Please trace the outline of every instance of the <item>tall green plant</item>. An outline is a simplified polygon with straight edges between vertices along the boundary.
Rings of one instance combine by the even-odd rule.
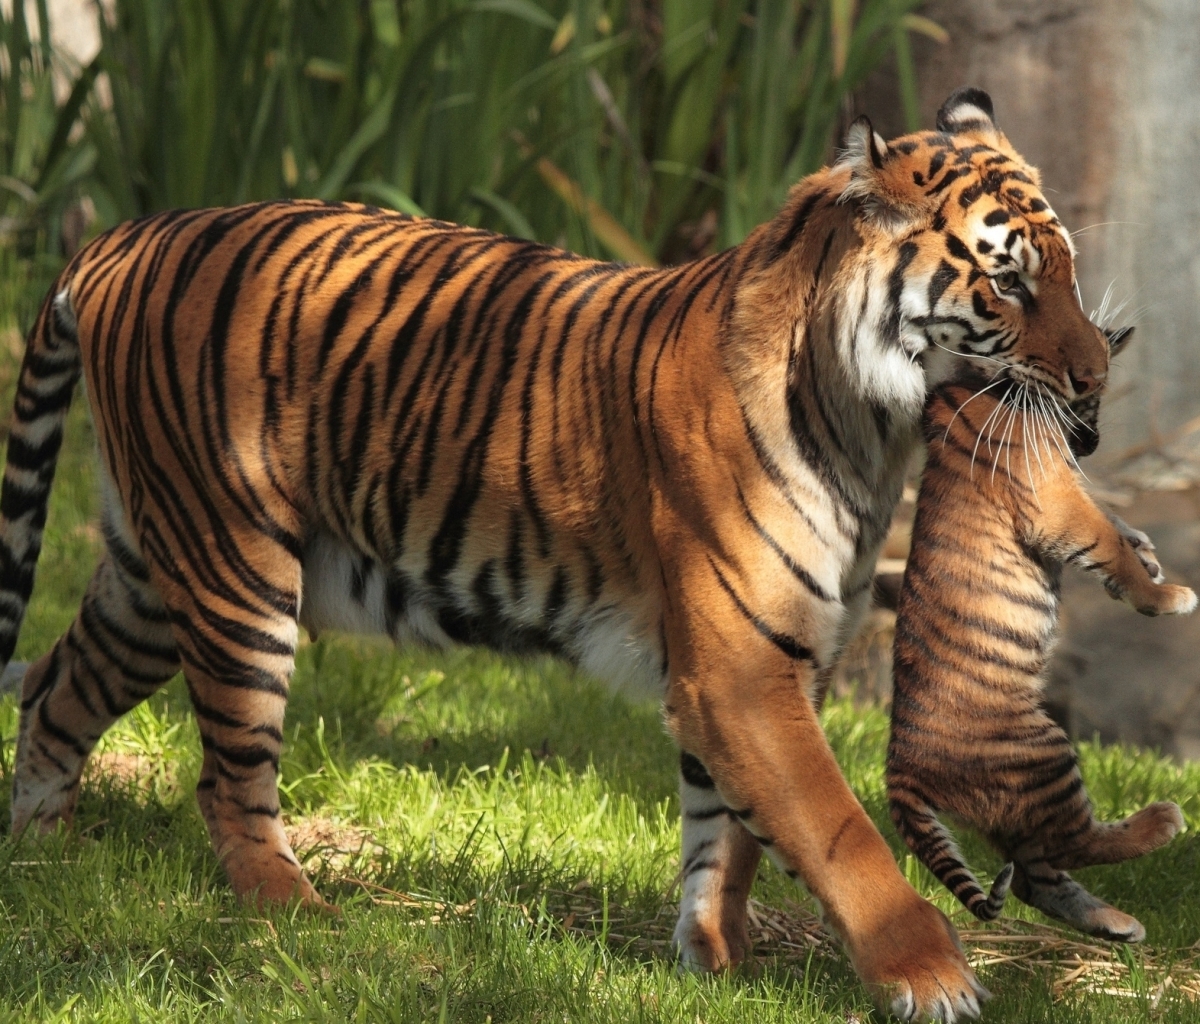
[[[11,14],[0,9],[0,243],[27,256],[55,246],[61,215],[92,166],[90,151],[71,140],[71,129],[95,78],[95,67],[85,68],[82,73],[56,58],[49,43],[49,19],[46,0],[36,0],[34,25],[28,24],[24,2],[11,3]],[[54,70],[74,80],[74,86],[61,107],[54,99]]]
[[[848,95],[894,49],[906,70],[905,34],[918,0],[116,0],[114,20],[104,20],[98,65],[110,89],[90,91],[85,117],[90,190],[105,224],[163,207],[225,204],[281,196],[361,199],[559,243],[587,253],[641,261],[672,260],[737,241],[778,207],[790,184],[825,160]]]

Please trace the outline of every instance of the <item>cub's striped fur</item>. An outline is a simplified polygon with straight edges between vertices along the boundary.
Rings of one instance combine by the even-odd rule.
[[[1189,613],[1197,603],[1190,588],[1165,584],[1140,535],[1112,521],[1095,506],[1072,472],[1072,454],[1089,454],[1097,445],[1098,390],[1071,404],[1061,426],[1058,413],[1014,381],[986,377],[976,370],[936,389],[924,415],[929,454],[921,482],[909,560],[897,608],[892,726],[886,767],[891,817],[910,848],[977,917],[988,921],[1000,913],[1009,885],[1021,900],[1086,932],[1133,942],[1145,937],[1141,923],[1095,898],[1065,872],[1070,868],[1123,861],[1155,849],[1173,837],[1184,822],[1175,803],[1153,804],[1115,825],[1095,822],[1070,740],[1041,707],[1043,677],[1056,634],[1059,581],[1063,563],[1075,564],[1099,577],[1110,593],[1147,615]],[[985,895],[936,815],[940,810],[976,827],[1009,862]],[[1123,331],[1113,333],[1117,345],[1129,336]]]
[[[676,939],[684,964],[714,970],[747,956],[746,896],[762,851],[816,895],[870,991],[904,1017],[975,1015],[981,991],[944,916],[914,892],[840,774],[815,716],[824,678],[867,607],[875,558],[901,490],[930,380],[967,354],[988,354],[1063,401],[1104,379],[1108,350],[1076,303],[1070,238],[1040,193],[1036,177],[993,124],[989,98],[971,89],[948,100],[935,130],[885,143],[864,119],[853,125],[844,159],[796,184],[778,215],[728,252],[665,270],[600,263],[534,243],[360,206],[294,202],[162,214],[120,226],[83,249],[64,271],[28,338],[0,505],[0,655],[10,655],[30,590],[64,410],[77,375],[84,374],[104,468],[106,554],[70,632],[26,675],[12,805],[15,829],[71,820],[83,762],[106,727],[182,667],[204,741],[199,801],[215,847],[240,895],[319,902],[283,835],[275,779],[298,624],[386,633],[399,640],[480,643],[507,650],[550,650],[612,680],[639,682],[662,695],[668,727],[682,748],[683,894]],[[1029,304],[1011,302],[996,279],[1015,267],[1038,294]]]

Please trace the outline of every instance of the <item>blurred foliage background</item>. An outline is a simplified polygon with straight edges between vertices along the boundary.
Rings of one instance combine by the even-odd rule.
[[[853,91],[883,60],[892,59],[910,122],[917,116],[908,34],[940,35],[938,26],[913,12],[920,0],[105,0],[100,13],[100,53],[84,68],[53,48],[46,0],[0,4],[0,277],[12,303],[35,302],[48,279],[82,240],[122,220],[164,208],[228,204],[283,196],[356,199],[554,243],[588,254],[648,264],[675,262],[736,243],[777,208],[790,184],[827,160]]]

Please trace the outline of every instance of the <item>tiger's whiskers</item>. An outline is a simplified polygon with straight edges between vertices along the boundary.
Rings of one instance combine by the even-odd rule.
[[[973,470],[979,446],[983,439],[985,433],[988,433],[988,450],[991,451],[991,435],[989,427],[992,421],[1004,408],[1004,403],[1001,399],[993,408],[979,429],[975,445],[972,452],[969,475],[973,481]]]
[[[998,467],[999,455],[1006,452],[1009,475],[1011,479],[1011,444],[1009,439],[1016,421],[1017,410],[1014,405],[1008,404],[1008,417],[1002,430],[994,458],[991,477],[991,481],[993,484]]]
[[[1027,387],[1023,386],[1020,391],[1022,426],[1022,449],[1026,465],[1027,474],[1034,497],[1039,509],[1041,508],[1040,499],[1037,491],[1035,479],[1032,470],[1029,455],[1030,425],[1031,417],[1030,413],[1031,397]]]
[[[973,394],[958,407],[948,424],[943,437],[943,444],[948,437],[949,432],[958,416],[967,405],[974,400],[996,385],[1004,382],[1005,378],[994,379],[994,380]]]

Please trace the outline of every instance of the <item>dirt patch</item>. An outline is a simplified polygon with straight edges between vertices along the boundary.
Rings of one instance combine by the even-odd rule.
[[[83,777],[85,782],[94,783],[106,779],[126,785],[149,787],[151,783],[161,778],[170,769],[161,759],[139,754],[116,751],[105,751],[98,753],[93,753],[86,763]]]
[[[327,872],[342,874],[384,849],[383,845],[374,839],[366,829],[341,823],[317,815],[284,822],[285,833],[299,861],[312,873]]]

